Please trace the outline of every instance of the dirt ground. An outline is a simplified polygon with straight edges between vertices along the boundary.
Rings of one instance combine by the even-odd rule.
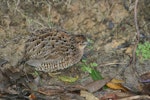
[[[144,84],[139,81],[140,77],[143,73],[147,73],[150,72],[150,60],[142,61],[137,58],[135,62],[131,64],[133,56],[134,49],[137,31],[135,27],[134,18],[134,14],[135,0],[0,0],[0,66],[0,97],[2,97],[0,100],[106,100],[106,98],[114,98],[111,100],[118,100],[119,97],[123,98],[126,97],[141,95],[150,95],[150,84],[148,83]],[[29,37],[31,33],[38,29],[42,29],[45,28],[54,28],[61,29],[73,34],[82,34],[86,36],[90,42],[86,49],[83,57],[87,62],[89,64],[93,62],[97,63],[99,67],[95,67],[101,74],[104,79],[107,78],[123,80],[122,86],[128,89],[128,91],[123,91],[116,89],[100,89],[94,92],[90,92],[86,91],[77,85],[85,86],[89,83],[94,82],[91,78],[88,73],[82,71],[80,66],[81,62],[65,70],[60,71],[61,74],[51,77],[45,73],[39,72],[40,76],[33,75],[33,69],[30,69],[30,66],[25,66],[29,69],[24,70],[23,64],[18,66],[19,61],[23,58],[23,54],[25,42]],[[139,0],[137,10],[137,19],[140,31],[140,42],[150,41],[150,0]],[[71,83],[65,82],[60,80],[57,76],[61,76],[64,75],[74,77],[78,76],[78,81]],[[106,96],[104,99],[104,95],[108,94],[113,94],[113,97]],[[142,100],[149,100],[147,99],[139,99]],[[120,71],[124,68],[123,72]],[[88,94],[91,97],[87,97]],[[127,99],[121,99],[124,100],[129,100]],[[121,97],[119,93],[122,95]]]

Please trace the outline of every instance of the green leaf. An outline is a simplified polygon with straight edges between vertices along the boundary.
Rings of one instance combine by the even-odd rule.
[[[90,43],[94,43],[94,41],[88,38],[87,41]]]
[[[97,80],[102,80],[103,78],[101,75],[101,73],[99,71],[92,69],[90,75],[92,78],[92,79],[96,81]]]
[[[87,46],[87,48],[92,49],[94,48],[91,46]]]
[[[140,45],[139,43],[138,48],[138,49],[142,49],[143,48],[141,43]]]
[[[83,59],[82,62],[85,63],[86,63],[86,60]]]
[[[74,77],[64,76],[60,76],[58,77],[61,81],[66,82],[72,83],[78,80],[78,76]]]
[[[140,43],[139,42],[138,47],[136,51],[136,53],[138,57],[143,57],[141,59],[145,60],[150,58],[150,51],[149,53],[150,49],[150,42],[147,41],[142,44]]]
[[[39,73],[36,71],[35,70],[32,74],[35,76],[39,76]]]
[[[99,65],[96,63],[91,63],[91,67],[97,67]]]
[[[84,67],[81,67],[81,70],[89,73],[92,73],[92,68],[86,66],[82,66]]]

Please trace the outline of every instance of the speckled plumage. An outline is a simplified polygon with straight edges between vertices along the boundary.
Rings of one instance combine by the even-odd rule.
[[[83,55],[85,46],[86,46],[87,42],[86,38],[82,35],[77,35],[69,34],[63,31],[54,29],[45,29],[43,30],[39,30],[37,31],[33,34],[31,36],[26,42],[25,49],[25,55],[26,63],[31,66],[34,66],[37,71],[51,72],[66,68],[73,65],[78,62],[79,62]]]

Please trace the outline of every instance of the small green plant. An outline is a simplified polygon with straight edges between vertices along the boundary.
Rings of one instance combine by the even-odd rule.
[[[93,49],[93,45],[91,45],[95,42],[94,41],[88,38],[87,39],[89,46],[88,44],[87,48],[92,49]]]
[[[146,60],[150,59],[150,42],[146,41],[148,42],[144,42],[143,44],[139,43],[136,51],[136,55],[142,59],[142,60]]]
[[[86,60],[82,60],[81,70],[89,73],[93,80],[101,80],[104,78],[100,75],[102,74],[97,70],[93,68],[98,66],[98,64],[94,62],[94,63],[87,64],[87,61]]]

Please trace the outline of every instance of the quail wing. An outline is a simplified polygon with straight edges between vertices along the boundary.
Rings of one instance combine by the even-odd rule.
[[[68,34],[62,31],[53,30],[53,31],[49,29],[50,30],[40,31],[34,32],[37,34],[33,34],[30,39],[26,42],[26,49],[25,54],[28,60],[25,62],[28,64],[35,67],[35,69],[43,71],[53,71],[61,69],[65,69],[64,68],[71,65],[71,61],[70,56],[74,56],[71,54],[73,54],[75,48],[71,40],[71,36]],[[74,48],[74,49],[70,49],[70,48]],[[66,63],[64,62],[69,61]]]

